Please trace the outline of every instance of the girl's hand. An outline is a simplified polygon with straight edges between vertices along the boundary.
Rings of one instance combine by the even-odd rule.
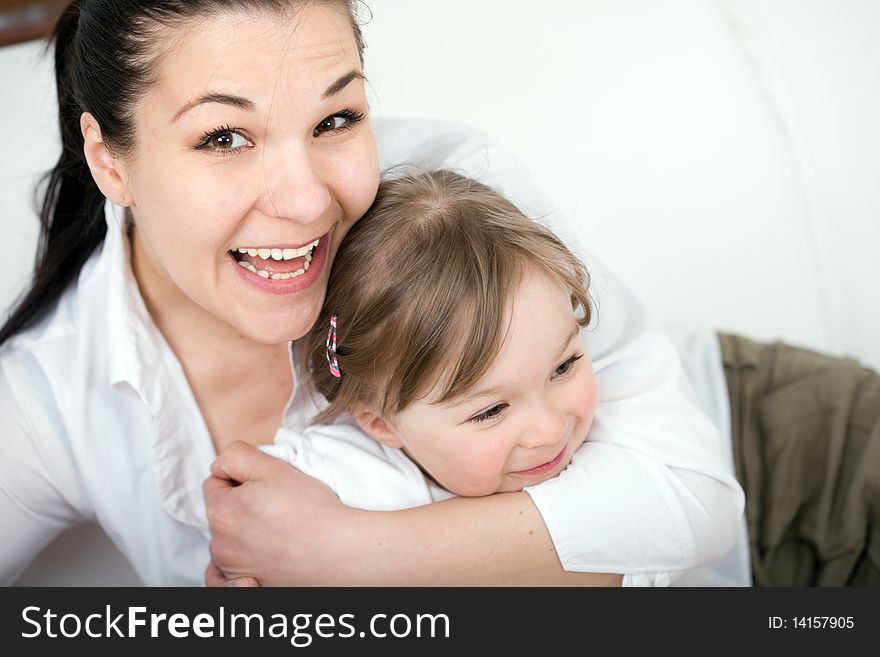
[[[350,515],[356,511],[344,506],[329,488],[278,459],[264,454],[250,444],[236,441],[225,448],[212,465],[212,475],[203,485],[208,521],[212,537],[211,546],[212,563],[205,572],[207,585],[226,585],[243,577],[250,578],[236,585],[326,585],[345,577],[340,568],[346,559],[339,551],[352,550],[357,543],[347,543],[346,528],[352,524]]]

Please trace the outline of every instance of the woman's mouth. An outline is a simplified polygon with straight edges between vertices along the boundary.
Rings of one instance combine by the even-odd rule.
[[[320,279],[329,257],[329,246],[333,232],[332,228],[329,232],[303,245],[261,245],[243,244],[228,250],[227,255],[232,266],[244,282],[262,292],[274,295],[283,295],[299,293],[310,288],[314,282]]]
[[[244,246],[231,249],[229,252],[239,265],[245,269],[265,279],[278,280],[286,280],[303,275],[309,269],[315,248],[319,245],[321,237],[304,246],[296,248],[275,246],[271,247],[265,247]]]

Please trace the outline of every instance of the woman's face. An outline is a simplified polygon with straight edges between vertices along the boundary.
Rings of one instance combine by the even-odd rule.
[[[356,43],[347,15],[318,5],[291,15],[229,13],[193,22],[184,30],[175,31],[172,47],[158,59],[158,77],[135,107],[136,151],[123,162],[123,175],[135,224],[133,256],[139,284],[153,312],[194,312],[193,317],[222,322],[246,337],[269,345],[300,337],[312,326],[323,301],[331,262],[344,235],[372,203],[378,184],[378,165],[374,139],[368,122],[364,83]]]

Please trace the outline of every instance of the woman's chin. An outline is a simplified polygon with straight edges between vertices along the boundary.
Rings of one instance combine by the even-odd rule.
[[[314,322],[304,322],[300,320],[295,322],[256,322],[245,326],[240,323],[236,326],[243,337],[264,345],[275,345],[294,341],[304,336],[311,328]],[[312,319],[316,319],[318,313],[308,313]]]

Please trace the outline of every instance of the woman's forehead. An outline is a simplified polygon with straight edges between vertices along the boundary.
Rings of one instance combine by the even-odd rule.
[[[159,60],[155,81],[147,93],[151,98],[151,111],[165,109],[177,114],[179,108],[208,93],[229,94],[247,98],[259,110],[261,105],[316,94],[320,96],[327,87],[348,70],[361,70],[356,40],[349,20],[343,13],[324,6],[313,6],[295,13],[226,13],[193,21],[186,28],[178,31]]]

